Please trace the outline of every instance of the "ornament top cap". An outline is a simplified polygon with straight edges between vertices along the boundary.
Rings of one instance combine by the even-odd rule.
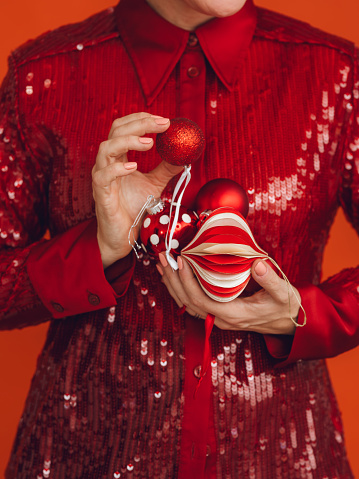
[[[151,215],[157,214],[163,210],[165,205],[164,201],[160,198],[153,198],[146,208],[146,211]]]
[[[157,135],[156,142],[156,148],[161,158],[171,164],[178,166],[183,166],[188,165],[197,160],[201,155],[205,147],[205,140],[204,135],[201,129],[196,123],[189,119],[185,118],[176,118],[170,120],[170,126],[166,131]]]

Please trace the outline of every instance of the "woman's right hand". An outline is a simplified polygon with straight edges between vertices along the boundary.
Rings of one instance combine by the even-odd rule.
[[[142,151],[149,151],[153,146],[153,140],[143,135],[150,133],[162,133],[169,127],[170,123],[169,119],[145,113],[135,113],[115,120],[112,125],[108,139],[100,144],[95,164],[92,171],[93,194],[95,202],[98,227],[97,236],[104,268],[127,255],[131,250],[128,240],[128,233],[134,221],[149,195],[159,197],[170,179],[177,174],[182,171],[182,167],[175,166],[163,161],[151,172],[144,174],[137,171],[137,163],[128,162],[127,152],[131,150]],[[139,227],[134,230],[135,237],[138,237]]]

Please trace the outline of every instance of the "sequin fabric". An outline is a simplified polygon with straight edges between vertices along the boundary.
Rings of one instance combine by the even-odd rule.
[[[113,119],[140,110],[170,117],[189,116],[200,124],[206,135],[206,152],[196,167],[192,187],[198,190],[204,182],[221,176],[237,180],[248,192],[250,207],[248,221],[259,244],[276,260],[293,284],[319,285],[323,250],[337,208],[341,204],[354,227],[359,227],[359,86],[356,51],[351,44],[266,10],[257,9],[257,26],[247,52],[236,68],[234,83],[228,86],[204,52],[203,33],[190,34],[161,87],[147,96],[142,73],[126,44],[129,40],[118,27],[118,15],[125,15],[130,5],[123,2],[123,7],[103,12],[79,24],[61,28],[21,47],[10,56],[9,71],[1,89],[0,148],[1,213],[1,328],[21,327],[50,319],[64,308],[60,300],[45,308],[28,275],[27,260],[48,227],[51,235],[48,245],[94,216],[90,174],[100,142],[107,137]],[[45,345],[39,359],[6,473],[6,479],[119,478],[269,478],[344,479],[353,477],[347,462],[340,414],[323,359],[295,361],[285,367],[267,351],[265,338],[257,334],[214,330],[211,336],[211,367],[194,399],[192,386],[199,380],[204,328],[179,311],[160,281],[153,261],[143,254],[137,262],[126,293],[113,304],[101,309],[101,292],[88,292],[88,302],[98,309],[51,320]],[[320,291],[341,290],[359,304],[359,271],[349,268],[320,286]],[[145,155],[130,153],[142,171],[149,171],[160,161],[154,149]],[[344,350],[357,344],[357,329],[344,332],[354,340],[339,347]],[[80,271],[73,272],[81,286],[87,282]],[[351,324],[357,323],[358,311],[352,311]],[[163,195],[171,196],[172,183]],[[223,53],[233,47],[222,45]],[[316,313],[322,319],[320,307]]]

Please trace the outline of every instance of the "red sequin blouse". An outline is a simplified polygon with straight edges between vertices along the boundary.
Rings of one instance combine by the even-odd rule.
[[[0,229],[1,251],[0,328],[17,328],[49,320],[49,332],[37,366],[6,473],[6,479],[49,478],[178,478],[182,479],[219,478],[353,478],[346,457],[340,416],[323,358],[357,346],[359,339],[359,269],[348,269],[320,284],[322,253],[337,208],[341,205],[355,228],[359,228],[359,83],[357,56],[354,45],[293,20],[253,6],[251,0],[233,17],[212,20],[190,34],[161,19],[143,0],[122,0],[120,4],[83,22],[60,28],[22,46],[9,57],[9,72],[1,88],[0,139]],[[203,351],[204,324],[180,313],[159,279],[154,262],[143,255],[139,261],[131,255],[103,271],[97,242],[90,174],[100,142],[106,139],[113,120],[139,110],[169,117],[187,117],[197,122],[205,132],[207,148],[194,169],[187,204],[206,181],[219,177],[235,178],[247,191],[250,203],[249,222],[257,242],[275,259],[301,294],[308,319],[307,327],[297,329],[294,339],[215,329],[211,335],[211,366],[194,398]],[[149,153],[131,153],[141,171],[150,171],[160,160],[154,148]],[[52,239],[40,239],[48,228]],[[163,194],[171,195],[172,181]]]

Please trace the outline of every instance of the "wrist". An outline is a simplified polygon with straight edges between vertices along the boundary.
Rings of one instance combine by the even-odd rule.
[[[128,244],[124,247],[114,249],[109,245],[103,241],[98,232],[97,236],[98,244],[102,262],[104,270],[110,266],[117,261],[125,257],[130,253],[131,249],[130,245]]]

